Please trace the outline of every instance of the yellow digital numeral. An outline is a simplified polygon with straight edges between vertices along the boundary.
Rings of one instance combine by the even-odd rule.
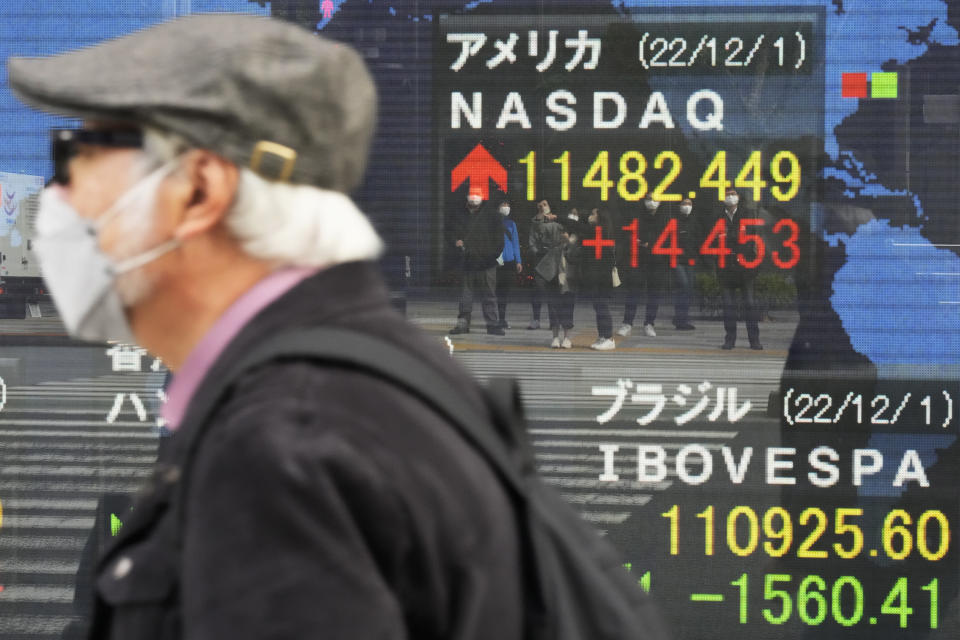
[[[882,536],[882,541],[884,550],[888,557],[895,560],[901,560],[906,558],[912,550],[913,544],[913,535],[907,527],[912,524],[912,520],[909,514],[903,510],[897,509],[888,513],[883,523]],[[894,537],[898,537],[902,540],[902,545],[899,551],[894,549]],[[902,525],[894,524],[894,520],[902,520]]]
[[[570,151],[567,150],[557,158],[553,159],[553,162],[561,165],[561,201],[569,201],[570,197]]]
[[[609,151],[601,151],[597,156],[589,169],[582,182],[583,188],[596,188],[601,190],[601,200],[605,202],[609,200],[609,190],[615,186],[615,183],[609,179]]]
[[[837,508],[835,514],[835,532],[838,536],[850,533],[853,537],[853,541],[850,549],[844,549],[840,542],[834,544],[834,550],[839,557],[845,559],[851,559],[859,555],[863,548],[864,544],[864,533],[858,525],[845,523],[844,520],[848,517],[858,517],[863,515],[863,509],[859,508]]]
[[[671,555],[678,555],[679,549],[679,542],[678,519],[679,508],[678,505],[674,505],[668,511],[661,514],[662,517],[666,518],[670,521],[669,546]]]
[[[727,520],[727,540],[728,546],[734,554],[743,557],[748,556],[756,550],[759,540],[759,522],[756,513],[752,508],[745,506],[736,506],[729,514]],[[747,544],[744,546],[740,546],[736,531],[737,519],[742,515],[746,517],[748,525],[748,533]]]
[[[764,549],[770,557],[781,557],[789,551],[793,541],[793,528],[791,516],[784,508],[777,506],[769,509],[765,512],[763,520],[763,527],[764,533],[768,540],[764,542]],[[778,516],[782,524],[776,528],[774,526],[774,518]],[[781,540],[780,547],[775,547],[769,540]]]
[[[716,188],[718,193],[718,200],[724,201],[726,189],[731,185],[730,181],[726,179],[726,151],[718,151],[709,165],[701,177],[700,184],[700,188]]]
[[[802,512],[799,518],[799,524],[804,527],[812,517],[817,521],[812,532],[807,537],[800,545],[797,553],[797,557],[802,558],[827,558],[829,553],[825,550],[813,550],[812,547],[822,536],[828,527],[828,519],[824,511],[818,508],[810,507]]]
[[[789,188],[785,193],[779,185],[774,185],[770,190],[771,194],[779,201],[788,201],[795,197],[800,187],[801,177],[801,170],[799,161],[795,154],[789,151],[780,151],[773,158],[770,165],[770,173],[774,180],[779,183],[791,183]],[[781,166],[783,160],[787,160],[790,165],[790,171],[785,177],[782,173]]]
[[[917,522],[917,538],[916,542],[917,548],[921,555],[929,561],[939,561],[945,556],[949,548],[950,538],[950,527],[946,516],[940,510],[929,510],[922,513]],[[927,524],[931,518],[936,520],[939,526],[939,545],[936,551],[931,552],[928,545]]]
[[[745,164],[735,179],[734,186],[739,189],[753,189],[753,201],[760,201],[761,197],[761,190],[769,184],[762,178],[761,155],[761,151],[753,151]]]
[[[648,185],[643,175],[647,167],[647,163],[645,158],[639,151],[627,151],[620,157],[619,166],[621,176],[618,182],[617,187],[618,193],[623,200],[630,202],[636,202],[643,198],[646,194]],[[627,190],[627,184],[631,182],[637,182],[637,189],[633,191]],[[636,168],[631,170],[629,166],[631,162],[636,162]]]
[[[683,199],[681,194],[667,193],[666,191],[679,175],[682,169],[682,162],[678,154],[672,151],[667,150],[658,154],[654,161],[654,169],[662,169],[665,161],[670,161],[671,165],[670,170],[653,191],[652,198],[657,201],[666,202],[678,202]]]
[[[526,165],[527,170],[526,183],[526,199],[533,202],[536,198],[536,156],[535,151],[531,150],[525,157],[518,160],[518,163]]]
[[[705,519],[705,555],[710,556],[714,555],[714,507],[711,505],[695,517]]]

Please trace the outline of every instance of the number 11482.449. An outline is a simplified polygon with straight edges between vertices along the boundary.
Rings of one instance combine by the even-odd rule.
[[[611,169],[611,156],[609,150],[602,150],[596,156],[580,182],[583,189],[597,189],[601,201],[608,202],[612,190],[625,202],[638,202],[648,195],[655,200],[665,202],[680,202],[685,195],[669,191],[683,171],[684,163],[680,155],[672,150],[661,150],[650,164],[644,154],[636,150],[625,151],[618,159],[619,177]],[[733,187],[751,192],[753,200],[758,202],[763,199],[765,190],[778,202],[787,202],[794,199],[800,192],[802,172],[799,158],[792,151],[782,150],[775,153],[769,163],[765,163],[762,151],[752,151],[733,180],[728,179],[728,159],[726,150],[719,150],[698,179],[700,189],[715,191],[718,201],[723,201],[728,188]],[[572,164],[571,151],[567,150],[550,161],[559,167],[560,187],[560,199],[565,202],[571,199]],[[530,202],[537,199],[538,158],[535,150],[517,161],[526,167],[526,197]],[[647,173],[651,163],[654,170],[667,172],[657,181]],[[687,197],[695,197],[696,193],[691,191]]]

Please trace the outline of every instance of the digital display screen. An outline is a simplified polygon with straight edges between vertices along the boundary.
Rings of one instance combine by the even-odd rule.
[[[379,122],[365,183],[354,196],[389,246],[382,267],[393,297],[409,319],[479,379],[518,378],[540,475],[621,551],[627,572],[657,601],[675,639],[716,638],[954,638],[960,625],[960,492],[960,218],[960,4],[951,0],[669,1],[414,1],[118,2],[109,22],[98,2],[75,0],[8,10],[2,56],[55,54],[192,12],[223,11],[273,15],[353,45],[364,57],[379,87]],[[46,130],[78,123],[33,112],[16,102],[1,77],[0,114],[6,145],[0,152],[0,392],[0,638],[53,637],[73,618],[74,583],[92,526],[104,540],[121,530],[131,495],[147,478],[165,427],[159,413],[167,372],[162,362],[136,345],[86,345],[67,338],[30,247],[36,193],[50,176]],[[482,264],[467,238],[471,195],[504,220],[503,252]]]

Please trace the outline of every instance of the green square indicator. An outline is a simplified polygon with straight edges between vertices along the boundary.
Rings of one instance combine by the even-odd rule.
[[[895,72],[876,72],[871,74],[871,98],[891,98],[896,99],[898,96],[898,74]]]

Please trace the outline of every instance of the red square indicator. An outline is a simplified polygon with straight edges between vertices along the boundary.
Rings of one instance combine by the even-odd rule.
[[[842,98],[865,98],[868,96],[867,73],[842,73]]]

